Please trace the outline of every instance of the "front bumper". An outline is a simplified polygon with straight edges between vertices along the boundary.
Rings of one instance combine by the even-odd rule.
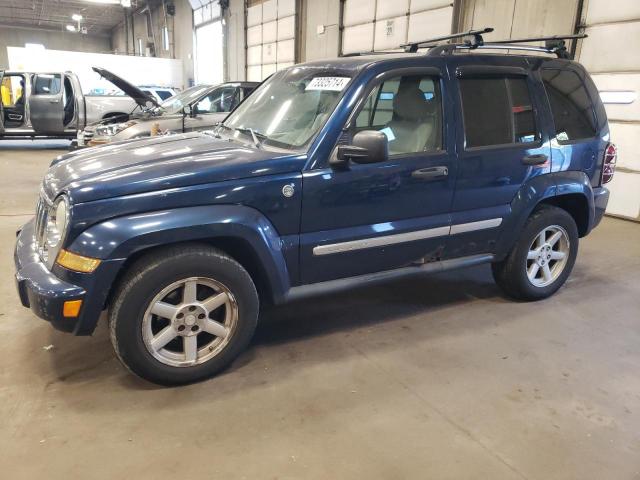
[[[18,232],[14,255],[16,273],[15,278],[17,289],[22,305],[30,309],[39,317],[50,322],[54,328],[77,335],[89,335],[94,331],[101,314],[105,307],[113,284],[126,259],[104,259],[93,273],[89,274],[74,272],[57,265],[51,271],[42,263],[36,249],[34,235],[34,220],[31,220]],[[83,300],[79,315],[74,318],[64,317],[63,312],[64,301]]]
[[[87,293],[84,288],[61,280],[48,269],[40,259],[35,247],[34,230],[34,221],[32,220],[24,225],[18,235],[14,253],[14,259],[16,270],[15,279],[18,292],[22,305],[30,309],[39,317],[48,321],[57,329],[68,332],[75,332],[79,318],[67,318],[63,316],[63,306],[65,301],[72,300],[83,300]]]

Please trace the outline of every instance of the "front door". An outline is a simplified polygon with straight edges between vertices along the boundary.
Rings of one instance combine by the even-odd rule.
[[[29,107],[31,123],[34,130],[37,134],[50,135],[63,134],[65,128],[64,124],[65,116],[64,75],[59,73],[38,73],[33,76],[32,82],[31,93],[29,97]]]
[[[185,118],[185,131],[209,129],[219,122],[223,121],[231,110],[233,110],[240,100],[240,88],[229,86],[223,86],[215,89],[197,101],[192,106],[192,115]]]
[[[301,268],[301,283],[306,284],[386,270],[412,264],[438,260],[444,253],[450,224],[449,217],[455,178],[453,143],[447,141],[447,115],[443,115],[443,94],[446,90],[440,70],[432,68],[414,68],[389,72],[373,80],[363,95],[364,100],[348,120],[341,142],[348,142],[357,131],[376,130],[385,133],[389,148],[389,161],[372,164],[350,164],[348,168],[335,170],[325,166],[303,173],[303,211],[300,240]]]
[[[448,256],[455,257],[492,252],[503,225],[511,212],[511,204],[525,182],[533,177],[550,172],[550,147],[546,131],[541,129],[543,110],[538,100],[542,97],[542,86],[526,60],[509,57],[496,61],[497,65],[487,66],[482,63],[482,58],[472,55],[458,59],[451,65],[455,75],[453,91],[455,95],[457,115],[461,121],[457,122],[458,164],[456,187],[452,211],[452,225]]]

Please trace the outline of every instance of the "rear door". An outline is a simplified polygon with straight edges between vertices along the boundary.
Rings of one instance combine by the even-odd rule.
[[[544,109],[540,102],[544,97],[542,85],[523,58],[492,59],[491,65],[478,55],[455,60],[455,89],[457,96],[457,134],[458,170],[451,217],[452,226],[447,255],[455,257],[492,252],[502,226],[511,212],[511,204],[523,184],[533,177],[550,172],[550,148],[546,129],[541,128]]]
[[[63,134],[64,130],[65,104],[63,96],[64,90],[64,75],[60,73],[38,73],[33,76],[31,91],[29,98],[29,106],[31,123],[33,128],[36,133],[50,135]]]

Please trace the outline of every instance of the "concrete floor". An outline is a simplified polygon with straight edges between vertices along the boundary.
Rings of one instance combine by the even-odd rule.
[[[493,282],[486,266],[300,302],[272,312],[263,321],[251,348],[224,374],[200,384],[174,389],[160,388],[134,378],[123,369],[113,355],[104,323],[92,338],[78,338],[57,332],[20,306],[14,289],[12,254],[15,229],[31,215],[39,182],[51,158],[62,152],[43,148],[57,144],[0,144],[0,264],[4,281],[0,285],[0,429],[0,470],[4,479],[68,479],[161,478],[178,475],[183,478],[312,479],[410,479],[640,479],[640,225],[609,218],[583,243],[570,282],[554,298],[530,305],[506,300]]]

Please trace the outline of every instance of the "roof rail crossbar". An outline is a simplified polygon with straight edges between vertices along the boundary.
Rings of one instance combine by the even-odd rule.
[[[587,38],[588,34],[568,34],[564,35],[558,35],[542,37],[535,37],[515,39],[492,41],[488,44],[498,45],[505,44],[515,44],[533,42],[538,42],[545,41],[545,47],[538,47],[542,51],[555,54],[560,58],[570,58],[570,55],[566,47],[566,40],[574,40]]]
[[[400,46],[408,53],[415,53],[420,47],[433,47],[433,44],[442,41],[467,37],[473,37],[473,40],[466,40],[464,45],[473,46],[478,46],[483,44],[484,42],[482,35],[483,34],[492,32],[494,29],[490,27],[478,30],[470,30],[466,32],[461,32],[434,38],[408,43]]]

